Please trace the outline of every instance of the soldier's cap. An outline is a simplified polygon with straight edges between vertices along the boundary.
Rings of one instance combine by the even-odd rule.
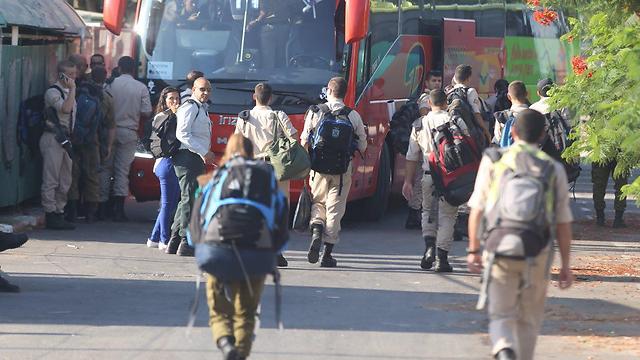
[[[546,97],[548,96],[547,93],[554,83],[550,78],[540,80],[537,84],[537,89],[541,96]]]

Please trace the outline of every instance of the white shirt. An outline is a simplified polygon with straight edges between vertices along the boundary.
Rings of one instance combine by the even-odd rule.
[[[152,110],[149,92],[146,86],[142,83],[136,80],[130,74],[123,74],[115,79],[110,86],[110,92],[113,98],[116,127],[125,128],[135,131],[138,130],[141,114],[150,114]]]
[[[542,97],[539,101],[535,103],[530,106],[530,109],[535,110],[543,114],[547,114],[550,113],[550,107],[547,102],[549,98],[550,97]]]
[[[203,106],[196,98],[190,97],[196,103],[187,102],[183,103],[178,109],[176,114],[177,118],[176,138],[181,142],[181,149],[186,149],[195,153],[203,157],[210,151],[211,141],[211,122],[209,118],[207,106]]]
[[[274,140],[275,135],[273,132],[273,120],[270,114],[275,113],[280,122],[279,126],[289,138],[294,138],[297,131],[286,114],[281,111],[274,111],[268,106],[255,106],[249,113],[249,118],[246,122],[239,118],[236,124],[235,133],[241,134],[252,142],[254,149],[255,157],[259,158],[267,156],[266,152]]]

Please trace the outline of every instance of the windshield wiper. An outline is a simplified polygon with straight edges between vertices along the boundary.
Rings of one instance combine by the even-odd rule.
[[[274,90],[271,92],[275,95],[290,96],[298,99],[303,101],[309,105],[316,105],[322,102],[320,99],[316,100],[313,100],[307,97],[303,96],[306,93],[302,92],[284,91]],[[249,93],[253,93],[254,89],[235,88],[221,87],[217,87],[218,89],[225,90],[235,91]]]

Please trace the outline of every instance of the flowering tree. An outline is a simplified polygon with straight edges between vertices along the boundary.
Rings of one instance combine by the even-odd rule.
[[[566,107],[572,109],[580,121],[574,134],[576,142],[562,154],[566,158],[576,158],[586,155],[588,161],[599,163],[604,163],[615,160],[617,164],[614,176],[622,175],[640,165],[640,0],[575,0],[570,2],[557,0],[542,1],[536,0],[528,0],[527,5],[537,8],[533,18],[541,24],[548,25],[558,17],[553,8],[572,6],[574,11],[579,14],[579,18],[569,18],[570,32],[562,37],[568,41],[579,40],[582,45],[582,56],[572,58],[573,73],[568,76],[565,82],[551,91],[551,105],[556,108]],[[623,189],[626,195],[635,195],[640,204],[640,177]]]

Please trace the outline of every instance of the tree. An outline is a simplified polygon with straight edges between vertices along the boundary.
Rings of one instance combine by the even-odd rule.
[[[568,159],[576,159],[583,155],[589,162],[604,163],[614,160],[618,161],[614,176],[626,174],[640,165],[640,0],[580,0],[568,1],[552,0],[546,1],[528,0],[527,5],[537,8],[535,20],[542,24],[555,20],[552,10],[561,7],[579,15],[569,18],[570,32],[562,37],[569,41],[581,41],[582,56],[572,58],[573,73],[551,91],[551,105],[555,108],[568,107],[575,113],[578,120],[573,136],[576,141],[562,155]],[[640,177],[623,189],[625,195],[634,195],[640,204]]]

